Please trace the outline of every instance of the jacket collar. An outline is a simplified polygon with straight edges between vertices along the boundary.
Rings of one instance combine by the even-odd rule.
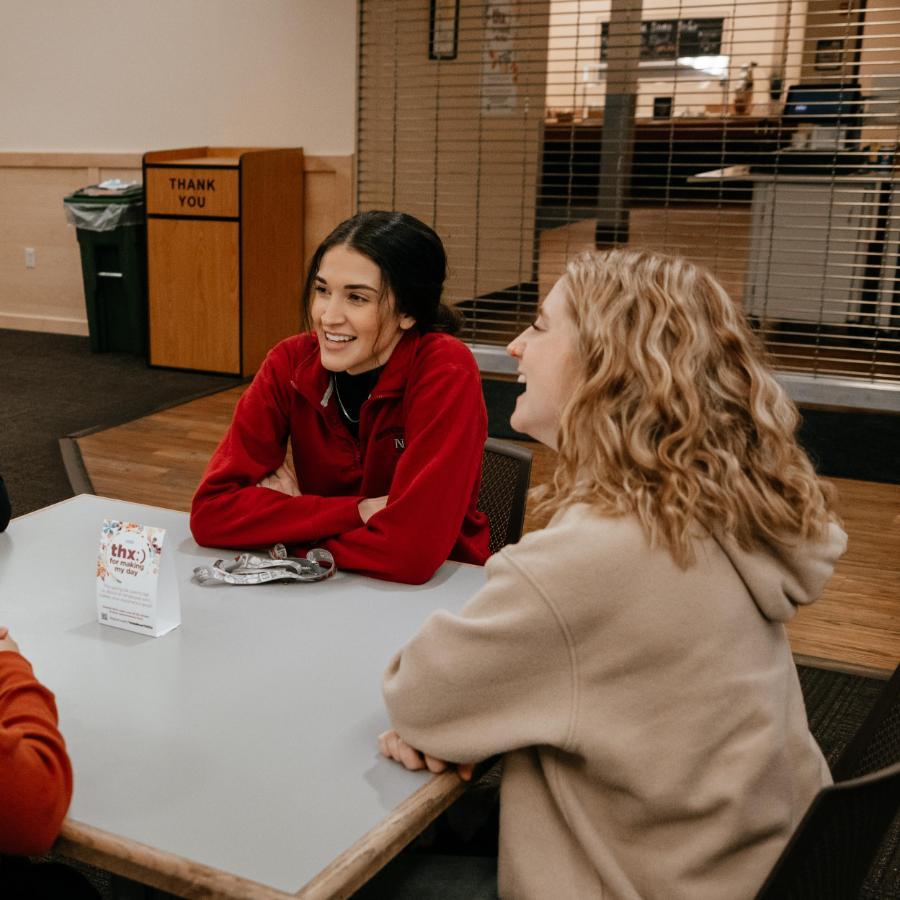
[[[329,371],[321,365],[317,336],[312,333],[308,351],[302,355],[294,372],[293,381],[294,388],[313,405],[328,406],[333,390]],[[410,369],[422,337],[419,332],[411,330],[404,333],[388,360],[372,394],[379,397],[401,395],[405,389]]]

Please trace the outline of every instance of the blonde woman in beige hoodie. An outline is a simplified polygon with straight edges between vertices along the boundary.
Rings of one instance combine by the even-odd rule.
[[[576,258],[543,302],[535,323],[508,345],[526,389],[517,402],[511,424],[559,452],[555,475],[533,498],[554,515],[546,528],[526,535],[488,560],[486,585],[458,615],[436,612],[389,665],[383,690],[394,728],[380,737],[380,751],[409,767],[439,771],[452,762],[468,777],[473,763],[503,753],[498,891],[503,898],[721,900],[752,897],[819,788],[831,782],[828,767],[808,728],[801,689],[783,624],[819,596],[847,542],[830,509],[830,494],[796,441],[797,410],[772,375],[740,312],[711,274],[685,260],[617,249]]]

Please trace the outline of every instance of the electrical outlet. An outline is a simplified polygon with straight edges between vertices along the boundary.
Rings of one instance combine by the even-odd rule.
[[[25,255],[25,268],[36,268],[36,249],[31,247],[26,247],[24,251]]]

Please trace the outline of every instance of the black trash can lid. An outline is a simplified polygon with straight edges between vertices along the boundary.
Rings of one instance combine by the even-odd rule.
[[[76,191],[64,198],[64,203],[91,204],[101,205],[142,203],[144,195],[143,185],[139,183],[131,183],[115,180],[87,186]]]

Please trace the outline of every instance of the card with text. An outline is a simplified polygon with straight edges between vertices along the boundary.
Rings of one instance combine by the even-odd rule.
[[[158,637],[178,626],[181,622],[180,601],[171,550],[165,550],[166,529],[109,519],[105,519],[101,530],[97,569],[97,594],[98,620],[103,624]]]

